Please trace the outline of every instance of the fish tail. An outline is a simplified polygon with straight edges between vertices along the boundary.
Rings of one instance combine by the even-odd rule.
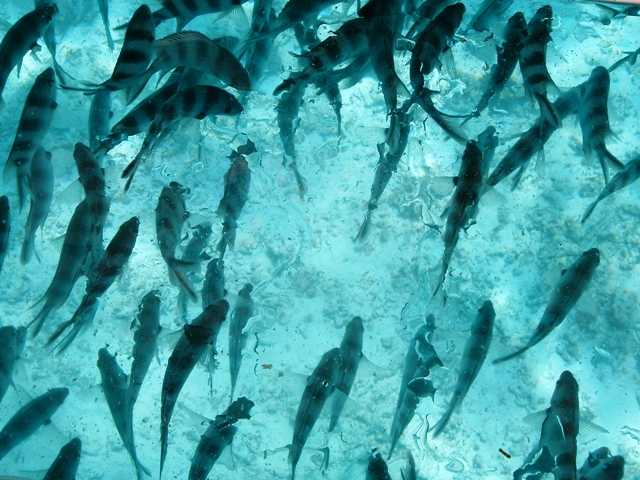
[[[125,184],[124,191],[128,191],[130,187],[134,177],[139,167],[141,160],[139,154],[128,164],[123,171],[121,177],[127,179]]]
[[[162,420],[161,429],[161,450],[160,463],[159,476],[159,480],[161,480],[162,476],[163,469],[166,458],[167,453],[168,429],[168,423]]]
[[[357,242],[365,240],[369,232],[370,222],[371,222],[371,218],[373,211],[377,206],[369,202],[367,209],[360,227],[354,240]]]
[[[581,223],[585,223],[588,218],[589,218],[599,203],[601,198],[599,196],[595,201],[591,203],[585,212],[582,218],[581,219]]]
[[[599,149],[598,154],[604,157],[609,164],[613,167],[618,170],[623,170],[625,167],[625,165],[603,145],[601,149]]]
[[[27,326],[29,329],[33,324],[32,338],[34,338],[38,335],[42,328],[46,320],[49,315],[54,309],[54,304],[48,299],[46,293],[45,296],[33,305],[34,306],[36,305],[46,298],[46,303],[40,311],[34,318]]]
[[[93,320],[97,311],[98,303],[96,297],[85,297],[71,319],[61,324],[48,339],[46,345],[50,347],[70,326],[71,329],[61,340],[56,346],[57,352],[59,354],[63,353],[71,344],[82,330]]]
[[[223,231],[222,235],[216,247],[216,249],[219,253],[220,258],[223,258],[227,248],[228,244],[228,237],[227,232]]]
[[[497,364],[505,362],[514,358],[522,354],[528,350],[532,346],[534,346],[532,344],[528,344],[524,346],[515,351],[510,354],[500,357],[492,361],[493,364]]]
[[[20,257],[20,261],[22,265],[26,265],[31,259],[33,254],[35,241],[35,236],[36,230],[33,224],[33,218],[32,209],[30,209],[27,221],[25,228],[24,238],[22,243]]]
[[[449,252],[449,249],[446,249],[443,257],[441,271],[436,287],[434,290],[432,297],[435,297],[443,285],[445,280],[449,265],[451,256],[451,252]]]
[[[27,197],[27,193],[30,191],[29,186],[30,179],[28,174],[18,171],[17,176],[17,186],[19,205],[19,210],[22,211],[26,202]]]
[[[537,92],[533,94],[538,103],[542,118],[548,123],[552,125],[556,128],[559,128],[561,125],[561,121],[556,110],[552,104],[549,100],[546,95]]]
[[[454,411],[455,405],[452,401],[445,413],[441,419],[437,422],[433,429],[433,436],[434,438],[438,436],[442,433],[449,422]]]
[[[192,301],[197,301],[197,295],[193,287],[187,278],[185,273],[180,269],[183,265],[178,259],[174,259],[169,262],[169,267],[172,273],[176,278],[185,292],[189,296]]]
[[[298,191],[301,199],[305,199],[304,198],[307,192],[307,184],[306,180],[302,175],[298,169],[296,161],[292,161],[289,166],[292,170],[298,187]]]

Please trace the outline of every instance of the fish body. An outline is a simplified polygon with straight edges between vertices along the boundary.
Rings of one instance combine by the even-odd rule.
[[[181,260],[186,263],[192,263],[191,267],[185,267],[185,271],[187,276],[190,281],[199,280],[201,272],[201,261],[211,258],[205,251],[208,245],[209,239],[212,233],[212,228],[210,222],[204,222],[192,228],[191,238],[185,247],[182,254]],[[181,289],[178,295],[178,306],[183,318],[185,322],[187,317],[189,296]]]
[[[53,415],[63,403],[68,395],[69,391],[67,388],[54,388],[42,395],[30,401],[16,412],[0,431],[0,459],[4,458],[9,452],[33,434],[42,426],[49,423]]]
[[[366,480],[391,480],[387,465],[381,454],[375,448],[371,453],[368,463],[366,475]]]
[[[221,326],[225,319],[229,306],[223,298],[205,309],[191,324],[185,325],[183,333],[176,345],[169,359],[163,381],[161,397],[161,443],[160,476],[161,477],[167,453],[169,425],[172,414],[178,397],[191,372],[207,348],[214,345]]]
[[[601,447],[589,453],[589,454],[583,465],[578,472],[578,480],[622,480],[624,473],[624,468],[625,462],[624,457],[619,455],[613,456],[607,447]]]
[[[177,31],[181,31],[190,21],[199,16],[212,13],[219,13],[229,11],[233,9],[238,8],[248,0],[161,0],[163,8],[153,12],[155,27],[166,21],[175,18],[177,21]]]
[[[434,437],[440,434],[445,428],[454,412],[462,403],[485,361],[491,342],[495,317],[495,312],[491,301],[486,301],[478,311],[477,317],[472,325],[470,336],[466,343],[461,362],[461,367],[453,394],[448,407],[442,418],[434,428]]]
[[[201,293],[203,310],[226,296],[224,269],[224,263],[222,258],[214,258],[208,263]]]
[[[113,39],[111,34],[111,30],[109,16],[109,0],[97,0],[98,5],[105,31],[108,46],[110,50],[114,51],[114,44]]]
[[[247,335],[244,331],[250,318],[254,315],[254,303],[251,294],[253,286],[247,282],[239,292],[237,301],[233,312],[231,316],[229,327],[229,367],[231,382],[231,400],[233,400],[242,359],[242,353],[247,341]]]
[[[254,3],[247,50],[245,54],[245,61],[244,65],[253,86],[257,85],[264,73],[266,67],[268,63],[272,47],[272,39],[268,34],[270,26],[275,19],[275,13],[273,9],[273,0],[256,0]]]
[[[611,133],[608,112],[608,102],[610,81],[608,69],[598,66],[593,70],[589,79],[583,86],[578,112],[583,139],[583,146],[585,154],[588,159],[594,152],[599,160],[604,177],[605,185],[609,180],[609,164],[617,169],[623,169],[624,165],[606,147],[605,140]]]
[[[223,220],[223,229],[222,236],[218,244],[217,249],[222,258],[227,248],[234,248],[237,228],[237,222],[244,206],[248,198],[251,180],[251,172],[246,158],[242,155],[237,155],[224,177],[224,191],[223,196],[218,205],[217,213]]]
[[[333,431],[336,427],[347,398],[350,393],[353,386],[360,362],[363,356],[363,338],[364,330],[362,318],[356,316],[347,324],[343,338],[340,347],[342,360],[339,366],[340,370],[338,383],[336,385],[337,393],[333,396],[331,408],[331,414],[329,427],[329,431]]]
[[[22,246],[20,259],[23,265],[29,262],[34,252],[35,236],[38,229],[42,228],[48,216],[53,196],[54,180],[51,159],[51,153],[46,151],[40,146],[36,152],[31,162],[29,182],[29,189],[31,196],[30,207],[25,228],[25,235]]]
[[[16,328],[12,326],[0,327],[0,403],[7,392],[10,385],[14,385],[13,374],[16,364],[20,359],[25,346],[26,336],[26,329],[23,327]]]
[[[279,100],[276,108],[280,139],[283,147],[283,164],[288,163],[294,174],[301,198],[306,191],[306,181],[300,173],[297,164],[297,154],[295,142],[295,134],[299,124],[299,113],[308,83],[305,81],[294,83],[291,87],[284,91]]]
[[[82,443],[79,437],[75,437],[61,448],[56,458],[45,474],[43,480],[75,480],[81,456]]]
[[[245,397],[241,397],[232,402],[225,412],[215,418],[201,437],[192,460],[189,475],[189,480],[206,480],[213,466],[227,447],[230,446],[237,431],[235,424],[241,419],[250,419],[250,411],[253,407],[254,403]]]
[[[37,76],[32,87],[27,95],[17,129],[16,135],[7,160],[4,170],[5,181],[15,175],[20,209],[22,209],[26,201],[28,189],[32,158],[36,153],[49,129],[53,115],[57,107],[55,74],[53,68],[48,68]]]
[[[6,85],[9,75],[17,66],[19,75],[23,57],[27,52],[36,48],[38,39],[42,36],[47,29],[58,12],[58,7],[53,3],[49,3],[37,8],[20,18],[7,32],[0,43],[0,104],[2,104],[2,93]]]
[[[3,195],[4,196],[0,196],[0,271],[1,273],[8,249],[9,245],[9,240],[11,228],[11,213],[9,198]]]
[[[535,331],[526,345],[512,353],[494,360],[493,363],[500,363],[520,355],[546,338],[567,316],[587,288],[600,261],[600,252],[596,247],[582,253],[578,259],[567,269],[562,271],[562,275],[551,294],[551,298]]]
[[[296,467],[305,444],[327,400],[334,391],[340,379],[341,350],[337,347],[325,353],[312,373],[307,378],[307,382],[295,417],[293,437],[289,450],[289,462],[291,466],[291,480],[295,480]]]
[[[111,92],[108,90],[101,90],[94,95],[91,101],[88,126],[89,136],[89,146],[93,152],[97,152],[103,140],[109,136],[111,128],[111,119],[113,114],[111,106]]]

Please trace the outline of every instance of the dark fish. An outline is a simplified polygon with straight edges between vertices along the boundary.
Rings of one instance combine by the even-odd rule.
[[[204,222],[192,228],[191,237],[183,251],[181,259],[184,262],[193,264],[184,270],[189,281],[199,280],[201,272],[201,261],[211,259],[209,255],[205,253],[212,230],[211,223]],[[178,307],[186,324],[186,320],[188,309],[188,302],[189,298],[183,290],[180,290],[178,297]]]
[[[55,388],[32,400],[17,411],[5,425],[0,432],[0,459],[4,458],[10,451],[28,438],[42,426],[50,423],[52,417],[65,400],[69,392],[68,388]]]
[[[605,185],[609,180],[608,163],[617,169],[623,169],[624,165],[606,147],[605,140],[611,133],[608,114],[608,103],[610,79],[606,68],[599,66],[592,71],[589,80],[585,83],[581,92],[578,114],[583,138],[583,147],[585,154],[589,159],[594,151],[599,160],[604,177]]]
[[[417,480],[417,476],[415,462],[414,458],[410,450],[409,450],[407,454],[407,465],[406,469],[401,469],[401,476],[402,480]]]
[[[376,448],[371,453],[367,467],[366,480],[391,480],[387,465],[385,461],[382,456]]]
[[[480,100],[471,115],[463,121],[463,124],[471,118],[479,116],[488,106],[491,99],[502,91],[507,82],[511,77],[518,63],[519,56],[527,34],[527,24],[523,13],[519,11],[512,16],[507,23],[504,35],[504,40],[501,45],[496,47],[497,51],[497,61],[496,65],[492,66],[489,76],[488,84]]]
[[[340,0],[288,0],[274,21],[269,30],[269,34],[274,38],[281,33],[288,29],[293,27],[297,24],[301,23],[312,24],[323,10],[335,4],[339,3]]]
[[[242,155],[237,155],[224,177],[224,192],[217,209],[217,213],[223,220],[223,225],[222,236],[217,246],[217,250],[222,258],[225,254],[227,247],[233,249],[235,242],[237,226],[237,222],[244,206],[248,198],[251,180],[251,172],[246,158]]]
[[[556,328],[566,317],[587,288],[596,268],[600,262],[600,252],[596,247],[582,253],[580,257],[567,269],[563,270],[561,278],[552,293],[551,298],[535,331],[527,344],[510,354],[499,358],[493,361],[494,364],[503,362],[520,355],[540,342]]]
[[[98,358],[97,365],[101,375],[102,389],[115,425],[123,444],[133,463],[136,470],[136,476],[138,480],[145,477],[145,475],[150,476],[150,472],[141,464],[138,458],[135,445],[133,426],[131,421],[128,389],[129,391],[129,380],[120,367],[115,357],[108,352],[107,348],[101,348],[98,353]]]
[[[605,198],[630,185],[640,177],[640,156],[630,161],[624,166],[624,170],[616,174],[605,186],[595,201],[588,207],[581,220],[582,224],[586,221],[599,203]]]
[[[192,460],[189,472],[189,480],[206,480],[213,466],[227,447],[230,446],[237,431],[235,424],[242,419],[250,419],[250,412],[254,405],[254,403],[245,397],[242,397],[232,402],[222,415],[216,416],[215,420],[211,421],[207,429],[201,437]]]
[[[434,427],[434,437],[438,436],[445,428],[454,412],[462,403],[485,361],[491,343],[495,316],[495,312],[492,303],[488,299],[478,311],[477,317],[471,327],[471,331],[470,336],[466,343],[464,352],[462,357],[460,370],[454,391],[448,407],[442,418]]]
[[[26,338],[26,329],[23,327],[16,328],[11,326],[0,327],[0,403],[7,392],[10,385],[14,385],[13,376],[14,370],[17,363],[20,359],[24,349]]]
[[[4,182],[15,176],[17,183],[17,188],[20,211],[26,202],[32,158],[36,153],[49,129],[54,112],[57,107],[56,98],[56,87],[54,70],[50,68],[38,75],[32,87],[27,95],[17,129],[16,135],[4,168]]]
[[[133,217],[121,225],[106,249],[105,253],[89,273],[84,295],[82,300],[71,319],[61,324],[48,339],[47,344],[49,345],[56,341],[67,329],[72,328],[60,341],[56,347],[60,353],[67,349],[79,333],[90,325],[97,311],[99,299],[121,274],[131,255],[136,242],[139,229],[139,221],[138,217]]]
[[[432,368],[443,365],[429,340],[434,320],[431,314],[424,325],[420,326],[411,340],[405,359],[399,393],[390,433],[390,448],[388,458],[391,458],[398,441],[407,426],[415,414],[415,410],[421,398],[434,397],[435,389],[428,377]]]
[[[347,398],[351,392],[363,353],[363,338],[364,330],[362,318],[356,316],[347,324],[343,338],[340,347],[342,360],[339,366],[339,378],[336,387],[337,391],[332,400],[329,432],[333,431],[337,425]]]
[[[30,207],[25,228],[24,238],[22,246],[20,260],[23,265],[29,262],[34,252],[35,236],[38,229],[42,228],[48,216],[53,196],[54,180],[51,159],[51,153],[39,146],[31,162],[29,182],[29,188],[31,196]]]
[[[578,480],[622,480],[624,473],[624,468],[625,462],[624,457],[619,455],[613,456],[607,447],[601,447],[589,453],[589,454],[583,465],[578,472]]]
[[[98,150],[103,140],[109,135],[111,128],[111,119],[113,115],[111,104],[111,92],[108,90],[101,90],[94,95],[91,102],[89,117],[89,146],[95,154]]]
[[[10,204],[7,196],[0,196],[0,273],[8,250],[11,226],[10,217]]]
[[[57,49],[55,29],[55,21],[51,21],[48,26],[44,31],[42,37],[52,59],[53,67],[61,84],[65,84],[69,75],[64,70],[57,60]],[[54,4],[54,2],[50,0],[35,0],[34,4],[36,8],[41,8],[50,5],[50,6]]]
[[[405,36],[410,39],[413,39],[422,32],[431,21],[446,7],[454,3],[454,0],[425,0],[413,13],[413,15],[416,19],[413,25],[410,27]]]
[[[225,288],[224,263],[222,258],[214,258],[208,263],[201,293],[202,303],[202,310],[222,299],[226,296],[227,292]]]
[[[190,324],[184,326],[184,330],[169,359],[163,381],[161,399],[161,443],[160,476],[161,477],[167,453],[169,423],[179,394],[191,372],[207,348],[215,345],[216,339],[221,326],[225,319],[229,306],[226,300],[221,300],[208,307]]]
[[[43,479],[44,480],[75,480],[81,455],[82,444],[80,438],[76,437],[63,446],[60,450],[57,457],[47,471]]]
[[[253,286],[247,282],[239,292],[235,307],[232,313],[229,326],[229,367],[231,383],[231,392],[230,397],[233,402],[236,384],[240,369],[242,360],[242,353],[247,341],[247,333],[244,331],[249,320],[254,314],[254,303],[251,297]]]
[[[291,480],[295,480],[296,468],[305,444],[327,400],[333,393],[340,380],[341,350],[337,347],[325,353],[312,373],[307,378],[306,384],[296,415],[292,440],[289,450],[289,462],[291,466]]]
[[[448,207],[446,225],[443,237],[445,247],[442,259],[442,268],[433,295],[435,296],[443,285],[461,230],[467,226],[477,211],[477,205],[479,201],[483,184],[482,172],[483,154],[475,140],[467,143],[464,153],[453,196]]]
[[[109,17],[109,0],[98,0],[98,5],[105,30],[105,32],[109,49],[113,51],[114,49],[114,43],[112,38]],[[126,42],[126,34],[125,36],[125,44]],[[133,19],[129,22],[132,23]],[[149,8],[145,6],[147,9]]]
[[[54,17],[58,12],[57,6],[53,3],[48,3],[22,16],[7,32],[0,43],[0,105],[4,104],[3,103],[1,96],[11,71],[17,66],[19,75],[23,57],[27,52],[36,48],[38,39],[44,34]]]
[[[404,108],[391,114],[390,125],[386,132],[386,138],[384,143],[378,144],[378,148],[379,158],[370,192],[370,196],[367,205],[367,211],[357,234],[355,240],[364,240],[368,234],[371,218],[374,212],[378,207],[378,203],[399,163],[406,148],[410,129],[410,117]]]
[[[469,23],[469,27],[479,32],[491,31],[493,26],[496,22],[506,11],[512,4],[514,0],[484,0],[480,5]]]

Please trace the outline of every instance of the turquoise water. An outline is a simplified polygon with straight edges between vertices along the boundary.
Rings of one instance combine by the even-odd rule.
[[[290,30],[278,36],[263,79],[254,88],[238,121],[232,117],[184,121],[167,136],[140,169],[128,193],[119,174],[141,148],[144,134],[127,139],[106,156],[103,163],[111,207],[104,228],[105,245],[128,218],[140,218],[139,237],[124,271],[101,299],[94,322],[59,356],[46,346],[46,339],[81,304],[86,278],[80,278],[65,305],[51,315],[39,337],[29,337],[11,387],[0,405],[0,424],[49,388],[68,387],[71,393],[50,422],[0,460],[0,476],[41,479],[62,445],[79,435],[83,448],[77,479],[135,479],[135,472],[117,433],[100,385],[97,350],[106,346],[128,373],[134,340],[131,328],[141,298],[155,288],[161,297],[159,346],[135,405],[133,422],[139,459],[157,479],[160,454],[160,397],[166,365],[184,324],[178,303],[178,289],[171,281],[156,241],[155,210],[162,187],[174,180],[189,188],[184,198],[189,212],[178,246],[179,257],[198,223],[211,222],[213,231],[205,251],[214,258],[223,223],[216,214],[232,150],[251,138],[258,151],[246,157],[252,174],[249,195],[239,220],[235,247],[224,255],[227,298],[233,309],[240,289],[248,282],[254,285],[255,314],[248,322],[246,347],[235,393],[255,402],[250,419],[239,421],[233,446],[213,468],[209,478],[289,478],[287,450],[305,381],[325,352],[340,345],[345,326],[356,314],[364,319],[364,357],[337,431],[328,434],[328,413],[321,415],[303,450],[296,478],[364,478],[370,450],[378,447],[385,457],[406,353],[414,333],[430,312],[436,317],[432,343],[445,367],[430,371],[436,397],[422,400],[388,463],[392,478],[399,478],[409,449],[415,458],[421,479],[509,479],[539,441],[541,420],[526,417],[547,408],[560,372],[570,369],[579,384],[582,425],[577,441],[577,467],[601,445],[625,457],[625,478],[640,478],[640,407],[638,403],[638,275],[637,194],[634,184],[603,201],[586,224],[579,219],[604,186],[598,160],[583,155],[581,129],[575,116],[568,117],[546,145],[544,159],[534,158],[516,191],[508,179],[482,196],[476,224],[461,234],[445,283],[446,299],[433,295],[443,250],[441,214],[449,200],[464,150],[414,106],[407,148],[373,216],[370,233],[364,242],[353,242],[363,217],[388,117],[378,81],[372,73],[342,92],[342,132],[339,137],[332,105],[311,86],[306,92],[296,133],[297,165],[308,186],[301,199],[291,170],[283,167],[273,88],[299,65],[290,53],[300,50]],[[36,239],[37,258],[22,266],[20,252],[28,207],[18,213],[13,183],[2,186],[12,205],[10,244],[1,274],[0,321],[3,325],[26,326],[39,310],[30,308],[46,291],[56,269],[67,224],[82,197],[73,156],[75,142],[88,142],[89,97],[80,92],[57,90],[57,108],[43,145],[51,153],[55,179],[51,211]],[[554,2],[553,40],[547,52],[549,70],[561,93],[587,80],[594,66],[611,64],[639,46],[640,17],[614,18],[607,26],[600,21],[598,7],[577,2]],[[162,478],[186,479],[198,440],[211,420],[228,407],[229,395],[228,317],[217,339],[218,353],[211,386],[207,367],[197,364],[180,395],[170,425],[168,454]],[[58,61],[71,76],[90,82],[104,81],[113,69],[124,33],[113,30],[115,51],[110,51],[96,2],[59,0],[55,23]],[[470,32],[450,48],[455,66],[433,71],[428,81],[438,107],[447,112],[468,113],[480,97],[489,66],[495,62],[495,43],[486,33]],[[493,366],[490,361],[521,346],[533,332],[561,275],[583,251],[598,247],[602,257],[591,283],[564,322],[536,347],[512,362]],[[497,313],[488,358],[458,411],[442,436],[425,435],[425,418],[432,427],[445,411],[459,372],[463,351],[479,307],[490,298]],[[640,66],[625,64],[611,73],[609,116],[614,136],[607,141],[610,149],[624,164],[638,156]],[[464,125],[470,139],[492,124],[499,137],[494,166],[538,116],[538,106],[525,97],[518,69],[484,115]],[[0,150],[8,157],[27,92],[52,59],[44,46],[36,55],[26,54],[19,77],[13,70],[2,95]],[[227,16],[200,16],[187,27],[211,36],[246,36],[252,9],[252,1]],[[0,4],[0,36],[33,6],[28,1],[7,1]],[[325,37],[356,10],[339,5],[321,12],[320,38]],[[136,1],[110,0],[111,27],[127,22],[138,5]],[[515,0],[500,22],[519,9],[529,18],[545,3]],[[408,53],[395,52],[398,75],[408,84]],[[128,110],[123,93],[113,93],[114,121]],[[176,24],[170,20],[156,30],[157,39],[173,32]],[[202,312],[200,300],[188,303],[187,320]],[[323,447],[329,447],[330,459],[325,477],[320,471]],[[468,1],[463,29],[480,2]],[[191,277],[199,294],[202,276]],[[154,76],[143,96],[157,88]]]

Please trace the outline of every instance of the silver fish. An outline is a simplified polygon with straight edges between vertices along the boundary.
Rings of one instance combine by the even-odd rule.
[[[110,134],[111,128],[111,119],[113,115],[111,104],[111,92],[107,90],[103,90],[96,93],[93,97],[91,102],[88,125],[89,137],[89,146],[94,153],[98,151],[102,142]]]
[[[193,265],[184,269],[189,281],[198,281],[201,274],[201,262],[211,258],[205,251],[208,245],[209,239],[212,233],[212,227],[210,222],[204,222],[192,228],[191,237],[189,241],[183,250],[181,260]],[[178,295],[178,307],[185,324],[188,310],[188,304],[189,296],[181,289]]]
[[[53,196],[54,180],[54,176],[51,160],[51,153],[39,146],[32,160],[31,165],[29,183],[29,188],[31,195],[30,207],[25,228],[25,234],[22,246],[20,258],[22,265],[29,262],[34,252],[35,236],[38,229],[42,228],[48,216]]]
[[[229,329],[229,366],[231,382],[231,392],[230,397],[233,402],[237,379],[239,374],[242,358],[242,353],[247,341],[247,335],[244,331],[249,320],[254,314],[254,303],[251,294],[253,286],[247,282],[239,292],[236,304],[230,320]]]
[[[251,172],[247,161],[244,155],[238,154],[225,174],[224,179],[224,189],[223,196],[218,205],[217,213],[223,220],[223,226],[222,235],[217,247],[220,257],[223,257],[227,248],[233,249],[236,237],[237,223],[243,208],[248,198],[251,180]]]

